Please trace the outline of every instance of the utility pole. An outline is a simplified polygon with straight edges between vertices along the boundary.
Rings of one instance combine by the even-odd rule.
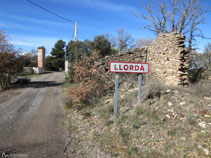
[[[71,64],[70,62],[70,65],[67,59],[67,53],[66,55],[67,51],[66,53],[67,49],[66,51],[67,47],[67,46],[66,44],[65,55],[65,72],[68,76],[69,67]],[[74,28],[75,32],[75,40],[77,43],[77,23],[75,20],[75,30]]]
[[[77,43],[77,22],[75,20],[75,40]]]

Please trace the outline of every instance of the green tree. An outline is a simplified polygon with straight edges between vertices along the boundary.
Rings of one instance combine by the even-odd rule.
[[[211,43],[208,43],[206,47],[205,45],[205,49],[203,55],[203,62],[205,70],[203,74],[206,79],[209,79],[211,75]]]
[[[82,56],[86,55],[90,55],[90,41],[87,40],[83,42],[81,41],[71,41],[68,43],[67,50],[67,55],[70,62],[73,63],[77,62]]]
[[[65,42],[62,40],[58,40],[55,44],[54,48],[52,48],[51,55],[52,56],[47,57],[45,63],[46,61],[46,68],[49,70],[57,71],[65,69],[64,68],[64,64],[65,48]]]
[[[47,70],[56,71],[54,70],[55,68],[53,65],[53,61],[54,57],[50,56],[47,56],[45,59],[45,69]]]
[[[190,62],[189,78],[191,82],[196,82],[202,79],[209,79],[211,75],[211,43],[208,43],[206,47],[205,45],[204,53],[202,54],[198,53],[191,55]]]
[[[60,58],[64,58],[65,52],[65,44],[66,44],[63,40],[59,40],[55,43],[54,48],[52,48],[51,54],[53,57]]]
[[[112,53],[111,45],[107,38],[103,35],[98,35],[100,36],[96,36],[95,35],[94,40],[91,44],[91,49],[93,50],[97,50],[95,51],[99,52],[100,55],[104,57],[104,56],[109,55]]]

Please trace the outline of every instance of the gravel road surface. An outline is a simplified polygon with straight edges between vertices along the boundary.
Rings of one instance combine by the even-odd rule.
[[[31,158],[65,158],[64,150],[65,148],[64,138],[65,136],[64,114],[61,95],[62,90],[60,86],[64,79],[64,74],[59,72],[44,74],[39,76],[33,77],[30,83],[26,87],[22,89],[20,94],[11,98],[7,101],[0,104],[0,158],[2,155],[2,153],[14,155],[10,157]]]

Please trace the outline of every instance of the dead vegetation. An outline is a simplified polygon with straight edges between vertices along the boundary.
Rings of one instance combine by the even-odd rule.
[[[84,128],[88,129],[86,136],[83,136],[83,141],[90,138],[96,145],[100,146],[100,149],[111,157],[137,158],[141,157],[145,158],[152,157],[206,157],[210,155],[211,147],[211,131],[211,111],[210,113],[211,104],[210,81],[202,81],[187,88],[179,87],[167,87],[163,86],[157,81],[153,79],[145,81],[143,86],[142,101],[141,107],[137,105],[137,97],[138,91],[136,82],[131,82],[130,76],[128,80],[125,78],[120,87],[119,102],[119,117],[115,120],[113,120],[113,94],[109,94],[101,98],[95,105],[84,108],[76,113],[83,118],[81,122],[77,122],[81,125],[85,120],[89,124]]]
[[[142,88],[142,101],[141,105],[137,105],[138,97],[138,75],[134,74],[132,75],[120,74],[119,99],[118,119],[114,120],[113,113],[113,91],[106,91],[105,77],[102,70],[98,69],[91,64],[95,59],[95,57],[85,57],[75,70],[75,81],[79,81],[80,83],[68,89],[68,95],[65,101],[66,108],[70,108],[69,113],[70,131],[71,139],[76,140],[69,147],[70,153],[81,157],[88,155],[93,158],[100,157],[138,158],[165,157],[187,157],[202,158],[210,155],[211,147],[211,114],[210,110],[211,106],[211,80],[203,80],[190,86],[185,88],[180,86],[174,87],[165,86],[158,81],[153,75],[145,75]]]
[[[81,106],[81,104],[88,104],[92,101],[99,97],[107,90],[106,75],[104,75],[104,71],[101,69],[97,68],[94,64],[94,63],[99,57],[99,56],[96,51],[92,56],[86,56],[82,57],[81,61],[75,64],[73,69],[74,73],[73,78],[74,82],[79,84],[79,86],[72,88],[73,87],[69,88],[68,87],[67,94],[71,96],[67,99],[69,99],[69,104],[72,104],[72,106]]]

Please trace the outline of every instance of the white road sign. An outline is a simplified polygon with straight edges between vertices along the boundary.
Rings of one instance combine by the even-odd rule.
[[[128,62],[124,62],[112,61],[114,62],[110,62],[109,65],[109,72],[118,73],[148,73],[149,71],[149,64],[147,63],[136,63]]]

